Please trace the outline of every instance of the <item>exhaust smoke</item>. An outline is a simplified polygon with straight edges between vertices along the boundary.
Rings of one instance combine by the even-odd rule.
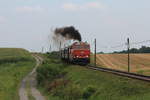
[[[54,34],[59,37],[60,37],[60,36],[66,39],[67,40],[73,40],[82,41],[81,35],[78,30],[77,30],[72,26],[70,26],[68,27],[57,28],[54,30]],[[60,39],[61,38],[59,38],[59,39]]]

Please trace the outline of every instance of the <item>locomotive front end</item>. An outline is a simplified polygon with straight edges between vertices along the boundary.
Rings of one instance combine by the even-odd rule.
[[[88,43],[82,42],[77,42],[73,44],[72,47],[71,51],[72,57],[72,62],[78,63],[82,63],[86,64],[90,63],[90,45]]]

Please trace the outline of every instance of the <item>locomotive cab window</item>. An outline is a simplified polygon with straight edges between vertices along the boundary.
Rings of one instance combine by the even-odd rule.
[[[72,47],[74,48],[72,49],[89,49],[89,45],[76,45]]]

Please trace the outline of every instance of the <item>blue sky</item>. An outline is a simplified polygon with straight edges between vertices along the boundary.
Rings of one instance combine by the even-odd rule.
[[[110,48],[111,46],[115,46],[126,42],[126,37],[130,37],[132,42],[138,41],[149,40],[150,34],[150,5],[149,7],[150,1],[148,0],[0,0],[0,38],[1,42],[0,43],[0,47],[16,47],[25,48],[31,51],[41,51],[41,47],[44,46],[46,51],[48,48],[49,42],[48,37],[51,33],[51,29],[58,27],[73,25],[79,30],[82,35],[84,41],[88,41],[89,43],[93,43],[92,40],[97,37],[98,47],[98,51],[104,51],[108,52],[109,51],[125,49],[125,47],[117,48]],[[132,46],[135,47],[137,46]]]

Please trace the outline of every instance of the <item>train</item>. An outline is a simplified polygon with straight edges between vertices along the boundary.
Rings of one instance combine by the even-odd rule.
[[[85,64],[86,65],[90,63],[90,45],[86,42],[76,42],[71,45],[62,49],[61,49],[60,53],[61,57],[62,60],[76,64]]]

